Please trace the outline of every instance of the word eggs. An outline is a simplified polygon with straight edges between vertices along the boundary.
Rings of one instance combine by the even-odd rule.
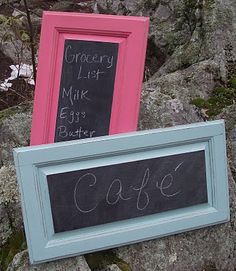
[[[105,135],[109,134],[109,129],[113,96],[118,49],[118,44],[114,43],[75,40],[65,40],[64,53],[60,86],[55,135],[55,142],[79,139]]]

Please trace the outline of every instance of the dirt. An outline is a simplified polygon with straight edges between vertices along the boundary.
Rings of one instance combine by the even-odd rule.
[[[11,70],[9,66],[13,64],[12,60],[6,56],[0,51],[0,80],[3,81],[10,76],[11,72]]]

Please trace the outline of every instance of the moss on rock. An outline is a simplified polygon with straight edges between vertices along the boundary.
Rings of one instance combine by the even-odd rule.
[[[102,251],[104,252],[99,252],[91,254],[87,254],[85,257],[88,264],[91,270],[94,271],[96,270],[105,268],[110,265],[115,264],[123,271],[131,271],[131,269],[127,263],[123,260],[117,257],[115,253],[111,251]]]
[[[202,110],[205,110],[206,114],[207,117],[210,118],[215,116],[221,113],[223,109],[235,103],[236,101],[236,77],[234,77],[229,81],[228,86],[225,87],[221,86],[214,89],[212,93],[211,97],[205,100],[199,97],[196,98],[191,101],[191,104],[195,105],[197,107]]]
[[[236,76],[234,76],[230,79],[229,83],[232,88],[236,89]]]
[[[16,179],[15,170],[14,166],[10,165],[11,166],[4,166],[0,168],[0,204],[2,204],[6,205],[10,203],[18,203],[19,201],[19,197],[18,190],[16,182]]]
[[[1,248],[0,249],[0,266],[3,268],[0,270],[4,271],[7,270],[8,265],[10,264],[16,254],[21,251],[25,249],[26,249],[26,242],[24,234],[25,233],[21,230],[17,232],[14,232],[8,240],[6,244]]]

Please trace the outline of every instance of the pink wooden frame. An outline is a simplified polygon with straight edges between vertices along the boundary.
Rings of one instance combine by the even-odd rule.
[[[118,43],[118,55],[115,79],[113,98],[109,130],[109,134],[113,134],[132,131],[136,130],[137,126],[139,110],[141,88],[143,75],[148,29],[149,23],[149,19],[144,17],[132,17],[108,15],[89,14],[85,14],[61,12],[44,12],[43,17],[39,53],[39,57],[34,105],[30,144],[35,145],[54,142],[60,85],[64,46],[65,39],[109,42]]]

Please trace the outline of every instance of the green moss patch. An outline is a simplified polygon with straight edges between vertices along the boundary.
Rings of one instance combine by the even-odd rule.
[[[235,76],[231,78],[229,82],[229,84],[230,84],[232,88],[236,89],[236,76]]]
[[[210,118],[215,116],[221,113],[224,108],[231,105],[236,103],[236,77],[232,77],[230,81],[229,82],[227,87],[218,87],[213,90],[212,95],[209,99],[206,100],[199,97],[196,98],[191,101],[191,105],[192,104],[199,108],[199,109],[204,110],[206,117]]]
[[[102,251],[104,252],[99,252],[85,255],[86,260],[91,270],[94,271],[99,270],[105,268],[110,265],[115,264],[123,271],[131,271],[131,269],[127,263],[121,259],[116,256],[114,252],[110,251]]]
[[[24,250],[27,248],[24,233],[21,229],[21,231],[13,233],[11,237],[10,237],[5,245],[1,248],[0,249],[0,265],[2,269],[0,270],[4,271],[7,270],[8,265],[10,264],[16,254],[23,250]]]
[[[204,271],[217,271],[216,265],[213,263],[211,263],[207,265],[203,270]]]

